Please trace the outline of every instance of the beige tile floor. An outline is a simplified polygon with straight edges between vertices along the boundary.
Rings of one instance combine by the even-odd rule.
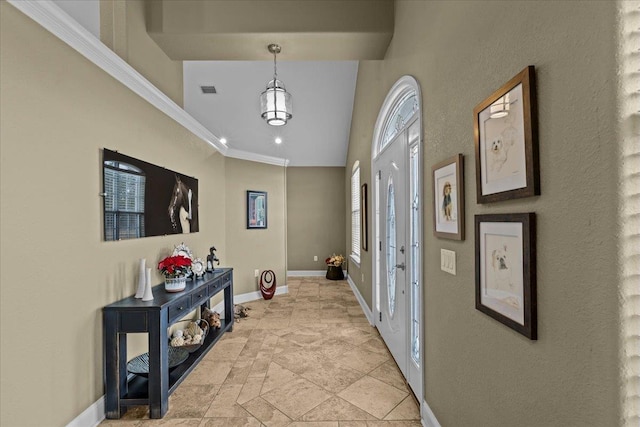
[[[418,407],[395,363],[375,328],[370,326],[346,281],[330,281],[323,278],[290,278],[288,282],[289,294],[275,296],[271,301],[261,300],[243,304],[251,309],[248,316],[234,325],[234,331],[225,335],[169,398],[169,411],[162,420],[149,420],[147,407],[131,407],[121,420],[105,420],[101,425],[143,426],[246,427],[304,427],[421,427]]]

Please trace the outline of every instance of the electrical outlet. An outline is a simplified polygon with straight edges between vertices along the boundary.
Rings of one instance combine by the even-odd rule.
[[[364,273],[361,273],[361,282],[364,283],[365,277]]]
[[[318,256],[314,256],[314,261],[317,262],[318,260]]]
[[[447,249],[441,249],[441,270],[456,276],[456,255],[455,251],[445,250]]]
[[[256,278],[259,277],[259,269],[255,269],[254,272],[254,274]]]

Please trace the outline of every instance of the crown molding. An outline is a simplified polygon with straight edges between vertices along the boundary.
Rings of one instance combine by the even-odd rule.
[[[234,158],[238,159],[251,161],[285,167],[289,165],[290,160],[271,156],[263,155],[231,148],[228,148],[225,154],[225,156]]]
[[[126,62],[50,0],[8,0],[9,3],[57,37],[120,82],[198,137],[225,156],[228,148],[213,134]]]

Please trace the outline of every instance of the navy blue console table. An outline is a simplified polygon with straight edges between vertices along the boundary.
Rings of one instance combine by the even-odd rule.
[[[105,405],[106,417],[110,419],[120,418],[126,411],[126,406],[143,405],[150,405],[150,418],[162,418],[168,410],[168,397],[221,337],[226,331],[232,331],[234,319],[233,306],[233,270],[230,268],[216,269],[213,273],[206,273],[202,279],[188,281],[185,291],[177,293],[167,293],[164,289],[164,284],[153,287],[154,301],[143,301],[132,296],[109,305],[103,308],[104,324],[104,363]],[[210,329],[202,346],[190,355],[186,361],[169,371],[168,366],[168,327],[198,307],[210,307],[210,298],[224,290],[224,318],[220,329]],[[127,333],[144,333],[148,333],[149,359],[149,373],[148,378],[136,375],[129,376],[127,372]]]

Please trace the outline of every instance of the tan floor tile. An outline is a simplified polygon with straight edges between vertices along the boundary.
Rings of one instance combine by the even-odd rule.
[[[99,424],[100,426],[121,427],[135,427],[139,426],[142,420],[136,419],[105,419]]]
[[[304,379],[298,379],[272,390],[270,393],[263,394],[262,398],[289,417],[295,419],[299,417],[331,397],[331,395],[318,386]]]
[[[274,356],[286,352],[293,352],[303,350],[303,347],[299,345],[289,341],[283,340],[279,340],[274,350]]]
[[[240,356],[234,363],[225,381],[226,384],[244,384],[248,377],[250,371],[253,364],[254,360],[253,358],[246,358]]]
[[[302,377],[332,393],[338,393],[364,376],[364,373],[358,371],[341,365],[330,360],[327,360],[316,367],[301,374]]]
[[[353,420],[375,420],[375,417],[363,410],[355,406],[341,398],[334,396],[302,416],[301,420],[308,421],[330,421]]]
[[[360,348],[377,353],[387,355],[389,354],[388,350],[384,342],[381,338],[372,338],[367,341],[359,345]]]
[[[321,330],[319,330],[312,328],[300,328],[293,332],[288,334],[281,337],[281,339],[286,340],[292,342],[301,346],[307,346],[316,343],[325,339],[325,337]]]
[[[339,427],[339,423],[337,421],[335,422],[328,421],[318,422],[295,421],[288,426],[291,427]]]
[[[367,421],[367,427],[422,427],[421,421]]]
[[[216,395],[220,386],[218,385],[191,385],[181,384],[169,398],[169,408],[164,418],[202,418],[206,412],[209,405]]]
[[[242,389],[242,385],[234,384],[224,384],[220,389],[215,398],[204,415],[205,418],[240,418],[247,417],[248,414],[236,401]]]
[[[261,395],[267,393],[274,389],[291,382],[296,379],[300,378],[298,375],[289,370],[284,368],[276,363],[272,362],[270,365],[263,383],[261,391]]]
[[[285,352],[275,355],[272,360],[287,369],[297,374],[301,374],[313,369],[324,361],[325,357],[321,353],[310,351],[305,349],[304,350],[289,352]]]
[[[341,339],[334,337],[329,337],[309,347],[309,350],[318,352],[322,354],[329,359],[336,359],[343,354],[353,349],[355,347],[347,342]],[[325,331],[324,336],[326,336],[326,332]]]
[[[249,378],[256,377],[260,377],[264,378],[268,370],[268,368],[271,362],[271,356],[259,356],[255,360],[249,373]]]
[[[402,376],[375,327],[370,325],[346,281],[331,281],[321,277],[291,279],[288,284],[289,294],[242,304],[250,308],[248,317],[235,322],[233,332],[226,333],[171,396],[167,416],[160,420],[148,420],[148,406],[131,407],[121,420],[105,420],[102,425],[130,427],[150,426],[221,427],[419,427],[419,410]]]
[[[409,394],[368,376],[365,376],[338,394],[338,396],[373,415],[381,420]]]
[[[222,384],[226,379],[232,368],[234,362],[226,360],[215,360],[207,359],[201,361],[188,377],[184,380],[183,384],[193,385]]]
[[[140,421],[137,425],[137,427],[157,426],[174,427],[200,427],[200,418],[194,419],[175,419],[163,418],[165,419],[144,420]]]
[[[389,360],[389,355],[376,353],[357,347],[336,358],[337,361],[344,365],[366,373],[373,370],[382,364]]]
[[[340,421],[339,423],[339,427],[367,427],[367,422],[365,421]]]
[[[244,343],[239,343],[220,341],[208,352],[204,359],[211,360],[226,360],[235,361],[242,351],[246,344]]]
[[[367,422],[365,421],[340,421],[339,423],[339,427],[367,427]]]
[[[257,323],[255,327],[257,329],[264,329],[268,330],[277,329],[284,329],[289,327],[290,322],[289,317],[282,317],[284,318],[279,318]]]
[[[248,416],[250,417],[223,418],[203,418],[200,424],[195,424],[199,427],[261,427],[261,422],[254,417]]]
[[[268,427],[283,427],[289,425],[292,420],[280,411],[275,408],[262,398],[259,397],[244,404],[244,408],[248,411],[255,417]]]
[[[390,360],[367,374],[372,377],[380,380],[401,390],[409,391],[408,390],[405,379],[394,361]]]
[[[259,396],[264,382],[264,377],[251,377],[245,382],[241,391],[237,399],[237,403],[242,404],[247,402]]]
[[[138,420],[146,418],[149,419],[149,407],[145,405],[143,406],[131,406],[127,408],[127,410],[121,418],[121,420]],[[116,419],[112,421],[117,421]]]
[[[420,420],[420,413],[419,408],[413,396],[414,395],[409,395],[395,408],[383,419],[388,420]]]

